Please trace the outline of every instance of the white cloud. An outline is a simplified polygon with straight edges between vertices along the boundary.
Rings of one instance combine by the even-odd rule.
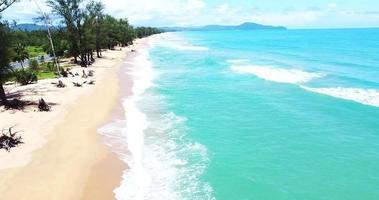
[[[205,7],[207,5],[201,0],[188,0],[187,3],[186,8],[190,10],[195,9],[201,9]]]
[[[337,7],[337,4],[335,3],[330,3],[329,5],[328,3],[328,8],[329,8],[333,9]]]
[[[221,14],[226,13],[229,9],[229,5],[225,3],[226,4],[222,4],[220,5],[216,8],[216,12]]]
[[[207,5],[201,0],[133,0],[102,0],[106,7],[107,12],[115,16],[124,18],[128,18],[133,24],[144,25],[157,25],[161,26],[177,24],[175,25],[185,25],[194,24],[200,15],[202,11]]]
[[[212,7],[206,3],[208,0],[101,0],[106,6],[106,12],[118,18],[128,18],[131,23],[135,25],[168,26],[187,26],[213,24],[237,24],[248,21],[273,25],[281,25],[291,27],[334,27],[337,23],[348,26],[362,26],[369,23],[369,26],[378,26],[378,10],[354,10],[344,9],[333,2],[323,6],[319,6],[306,9],[295,8],[285,9],[281,11],[277,11],[251,6],[243,6],[240,4],[234,4],[225,0],[218,5]],[[37,17],[37,8],[33,2],[35,0],[24,0],[20,3],[17,3],[3,13],[4,18],[10,20],[16,19],[20,23],[33,22],[33,18]],[[44,4],[45,0],[37,0],[42,6],[44,11],[49,11],[49,8]],[[367,23],[360,23],[359,20]]]
[[[38,10],[39,12],[38,6],[45,12],[50,12],[50,11],[49,7],[45,4],[43,0],[32,0],[34,1],[28,0],[24,0],[24,1],[13,4],[13,5],[2,13],[2,15],[5,19],[10,20],[14,20],[18,22],[19,23],[26,23],[24,22],[30,23],[34,22],[34,18],[39,17]]]
[[[293,27],[306,26],[304,25],[310,24],[315,21],[323,15],[323,13],[318,11],[292,11],[290,12],[286,12],[285,14],[281,13],[266,13],[258,15],[254,15],[254,13],[251,17],[251,20],[259,23],[275,25],[281,25]]]

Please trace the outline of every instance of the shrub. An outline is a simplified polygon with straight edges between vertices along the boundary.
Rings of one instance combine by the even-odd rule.
[[[31,59],[29,65],[30,69],[35,72],[37,72],[39,69],[39,64],[37,60],[33,59]]]
[[[48,62],[47,65],[47,69],[52,72],[55,71],[55,64],[52,62]]]
[[[42,56],[39,57],[39,61],[42,63],[45,62],[45,58],[43,54]]]
[[[25,85],[33,83],[38,81],[38,78],[36,74],[32,72],[23,70],[21,70],[16,72],[15,71],[15,76],[16,82],[20,83],[21,85]]]

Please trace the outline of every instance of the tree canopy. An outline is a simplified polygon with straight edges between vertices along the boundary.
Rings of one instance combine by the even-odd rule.
[[[135,28],[129,24],[128,19],[119,19],[104,13],[104,6],[101,1],[93,0],[88,1],[80,0],[47,0],[46,3],[52,10],[52,14],[57,16],[60,20],[60,24],[52,28],[48,24],[47,15],[43,13],[42,17],[49,28],[48,30],[39,30],[33,31],[17,30],[17,28],[11,28],[7,22],[0,20],[0,99],[3,104],[7,102],[3,85],[13,74],[14,69],[10,67],[10,61],[16,61],[22,64],[26,59],[41,60],[35,56],[47,53],[55,57],[73,57],[75,63],[79,64],[85,68],[95,62],[94,54],[100,59],[102,49],[113,49],[117,46],[127,46],[133,44],[133,39],[145,37],[155,34],[160,33],[159,29],[148,27],[139,27]],[[6,9],[19,0],[0,0],[0,13]],[[34,75],[24,71],[23,73],[27,75]],[[39,67],[35,67],[34,71],[38,71]],[[51,36],[51,43],[49,38],[48,35]],[[37,48],[39,52],[34,52]],[[34,50],[30,53],[30,49]]]

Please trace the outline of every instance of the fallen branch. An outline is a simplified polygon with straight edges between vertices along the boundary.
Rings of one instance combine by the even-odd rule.
[[[75,87],[82,87],[82,84],[81,84],[77,82],[71,82],[73,83]]]
[[[12,128],[14,127],[10,127],[7,132],[8,133],[4,133],[4,129],[3,128],[2,133],[0,137],[0,149],[4,149],[9,152],[10,152],[11,148],[17,147],[18,145],[23,144],[22,139],[22,138],[23,137],[15,135],[19,132],[16,132],[12,133]]]

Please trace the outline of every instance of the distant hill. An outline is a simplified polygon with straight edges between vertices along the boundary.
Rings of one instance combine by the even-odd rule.
[[[232,26],[234,25],[211,25],[200,27],[163,27],[160,29],[167,31],[214,31],[233,30],[286,30],[286,28],[282,26],[274,26],[258,24],[256,23],[247,22],[240,25]]]
[[[15,29],[27,31],[43,30],[47,30],[46,26],[42,25],[32,24],[17,24],[17,26],[14,26],[11,28]]]

